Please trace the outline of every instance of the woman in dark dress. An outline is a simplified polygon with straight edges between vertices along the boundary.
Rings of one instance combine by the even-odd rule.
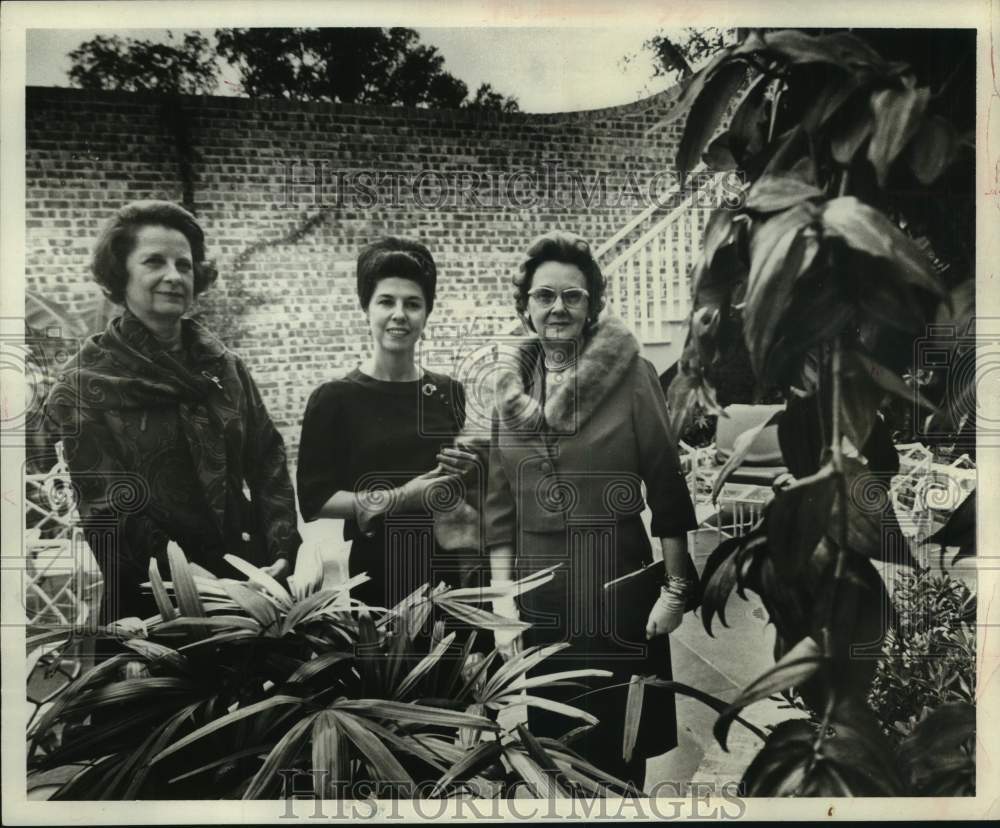
[[[502,372],[497,387],[497,425],[491,447],[489,484],[485,507],[486,539],[494,584],[510,582],[515,564],[521,576],[560,563],[553,581],[520,597],[521,619],[533,625],[524,635],[527,646],[568,641],[571,647],[547,659],[541,672],[581,669],[612,670],[611,679],[588,679],[589,693],[574,687],[532,691],[586,709],[600,722],[570,745],[591,762],[614,776],[642,787],[645,760],[677,745],[673,694],[654,688],[646,688],[639,740],[630,762],[622,758],[626,687],[598,689],[628,683],[632,674],[671,677],[667,634],[680,625],[688,592],[695,587],[686,577],[692,571],[685,536],[697,523],[668,426],[665,403],[654,367],[640,355],[637,341],[620,321],[604,313],[604,280],[586,242],[575,235],[554,231],[534,241],[516,283],[516,308],[535,335],[522,346],[516,365]],[[605,598],[604,584],[653,562],[651,544],[640,518],[644,504],[642,485],[652,514],[652,534],[659,538],[664,562],[662,592],[641,610],[639,634],[627,632],[623,619],[640,611]],[[528,726],[535,735],[560,736],[573,725],[564,717],[531,707]]]
[[[434,539],[433,507],[436,496],[448,499],[447,485],[475,467],[476,455],[451,445],[465,422],[463,386],[446,376],[423,370],[415,362],[415,350],[435,301],[436,267],[429,250],[417,241],[387,237],[363,249],[357,262],[357,293],[370,327],[374,354],[367,364],[313,390],[303,418],[297,476],[300,509],[306,522],[321,518],[343,518],[345,539],[350,541],[349,574],[366,572],[372,580],[351,592],[353,596],[373,606],[390,608],[425,583],[459,583],[458,556],[442,554]]]
[[[140,584],[148,580],[151,557],[167,576],[167,544],[177,543],[188,559],[219,575],[238,576],[222,555],[231,552],[281,578],[290,573],[299,544],[294,499],[283,442],[244,363],[208,330],[185,316],[195,299],[216,277],[205,261],[205,234],[192,214],[170,202],[146,201],[125,205],[108,223],[95,248],[92,263],[94,277],[110,299],[125,306],[123,314],[90,339],[64,367],[46,402],[46,426],[52,439],[62,441],[86,537],[100,565],[104,580],[101,620],[156,614],[153,598],[140,592]]]

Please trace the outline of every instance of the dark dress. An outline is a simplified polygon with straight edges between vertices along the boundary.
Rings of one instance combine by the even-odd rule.
[[[104,622],[131,616],[148,617],[158,612],[154,601],[139,588],[148,579],[149,559],[156,558],[163,579],[170,579],[165,551],[169,540],[178,543],[188,559],[221,576],[241,577],[222,557],[229,552],[262,567],[284,556],[293,564],[300,540],[284,445],[243,362],[205,328],[190,320],[183,320],[183,353],[168,354],[135,316],[127,311],[91,339],[62,371],[46,402],[46,427],[53,440],[62,440],[85,534],[105,578],[101,617]]]
[[[297,475],[297,489],[301,512],[306,522],[316,519],[321,508],[335,492],[398,488],[409,480],[436,467],[439,450],[450,445],[464,424],[465,400],[461,384],[444,375],[428,372],[418,381],[398,382],[376,380],[356,369],[343,378],[324,383],[312,392],[303,418]],[[351,592],[353,596],[370,605],[390,608],[423,584],[444,581],[454,586],[462,581],[460,556],[440,550],[435,541],[432,513],[421,509],[402,513],[397,509],[373,524],[367,537],[353,520],[345,520],[344,539],[352,542],[349,558],[350,575],[367,572],[372,580]]]

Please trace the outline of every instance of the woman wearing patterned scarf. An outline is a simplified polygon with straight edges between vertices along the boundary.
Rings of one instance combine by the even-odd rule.
[[[101,620],[156,614],[155,604],[139,590],[148,577],[151,557],[165,573],[167,543],[177,543],[189,560],[219,575],[237,574],[222,558],[231,552],[281,578],[290,572],[299,543],[295,506],[283,442],[244,363],[207,329],[185,317],[197,295],[213,283],[216,274],[205,261],[204,234],[195,217],[179,206],[162,200],[126,204],[108,223],[96,245],[91,265],[94,277],[110,299],[125,306],[123,314],[90,339],[64,368],[46,403],[47,429],[62,442],[87,540],[100,563],[105,583]]]

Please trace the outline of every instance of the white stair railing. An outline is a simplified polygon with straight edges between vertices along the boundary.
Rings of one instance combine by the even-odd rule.
[[[607,296],[609,306],[633,331],[643,344],[670,343],[672,327],[686,319],[690,309],[689,271],[700,252],[703,233],[713,205],[719,202],[719,176],[706,180],[678,205],[657,221],[630,245],[602,268],[608,283]],[[654,212],[648,209],[626,226],[633,228],[638,226]],[[611,238],[615,244],[627,235],[627,230]],[[605,243],[604,250],[609,250],[611,245]]]

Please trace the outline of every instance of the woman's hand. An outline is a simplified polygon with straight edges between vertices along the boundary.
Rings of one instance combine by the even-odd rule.
[[[280,581],[287,577],[291,570],[291,566],[287,558],[278,558],[275,562],[265,567],[261,567],[262,571],[268,574],[276,580]]]
[[[449,471],[440,464],[433,469],[410,480],[399,489],[399,505],[406,511],[420,510],[430,499],[430,494],[434,486],[447,486],[450,481],[459,475]]]
[[[466,448],[458,447],[449,447],[442,450],[436,457],[440,468],[446,472],[458,476],[469,474],[479,467],[479,456]]]
[[[668,634],[676,630],[681,624],[685,610],[686,596],[673,591],[669,591],[667,587],[663,587],[659,596],[649,614],[646,627],[646,639]]]
[[[520,652],[520,631],[516,629],[495,629],[494,634],[494,639],[497,649],[505,661],[509,660]],[[494,614],[509,619],[519,621],[520,618],[513,594],[492,600],[492,607]],[[512,586],[512,581],[505,579],[495,579],[490,584],[494,587]]]

